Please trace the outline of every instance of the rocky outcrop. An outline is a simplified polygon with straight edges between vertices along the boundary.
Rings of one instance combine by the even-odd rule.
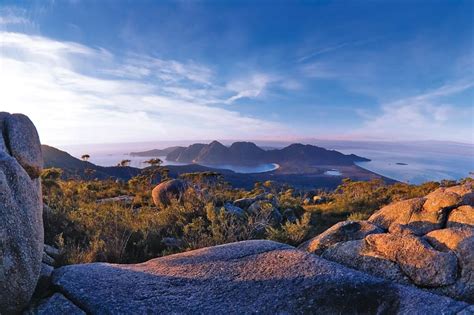
[[[447,223],[447,227],[467,227],[474,228],[474,208],[470,205],[465,205],[457,208],[452,211],[449,215]]]
[[[322,257],[329,260],[338,262],[346,266],[363,271],[382,278],[404,284],[411,284],[410,280],[403,272],[400,268],[397,263],[391,261],[383,257],[367,251],[364,245],[365,241],[361,239],[362,240],[356,240],[337,243],[323,252]]]
[[[370,235],[365,238],[366,247],[369,251],[374,252],[380,256],[391,261],[396,262],[403,272],[412,280],[414,284],[425,287],[447,286],[454,283],[456,279],[457,267],[457,259],[453,252],[440,252],[434,249],[426,242],[420,238],[413,235],[406,235],[383,233],[385,234]]]
[[[266,199],[266,195],[264,194],[259,194],[259,195],[252,197],[241,198],[234,201],[233,204],[238,207],[243,209],[247,209],[248,208],[254,203],[258,201],[261,201]]]
[[[55,294],[51,299],[41,303],[36,314],[54,304],[56,310],[74,306],[89,314],[144,314],[148,313],[201,314],[246,314],[250,313],[277,314],[327,313],[332,314],[424,314],[433,313],[456,314],[469,312],[469,305],[413,288],[386,281],[342,266],[286,245],[269,241],[244,241],[157,258],[141,264],[121,265],[100,263],[65,266],[53,272],[53,284],[64,296]]]
[[[43,234],[41,184],[39,178],[43,164],[39,137],[33,124],[26,116],[19,114],[10,114],[2,112],[0,116],[0,252],[0,309],[4,314],[13,313],[25,307],[32,295],[40,274],[43,249]]]
[[[384,231],[375,225],[365,221],[346,221],[344,222],[340,222],[335,225],[318,236],[300,245],[299,248],[316,254],[321,254],[326,249],[340,242],[358,240],[365,238],[368,234],[381,233]]]
[[[225,203],[223,207],[226,212],[240,217],[243,217],[245,213],[243,209],[234,205],[230,203]]]
[[[416,198],[394,203],[382,208],[371,216],[368,221],[360,223],[367,227],[353,233],[344,233],[344,227],[354,225],[351,221],[339,223],[316,237],[303,244],[298,248],[320,255],[325,258],[388,280],[420,287],[433,292],[449,296],[456,299],[474,303],[474,231],[473,222],[474,210],[471,198],[465,198],[473,193],[472,183],[446,188],[440,188],[423,198]]]
[[[177,179],[173,179],[159,184],[152,190],[152,197],[154,202],[157,207],[162,208],[169,206],[171,204],[171,200],[181,201],[187,186],[183,180]]]

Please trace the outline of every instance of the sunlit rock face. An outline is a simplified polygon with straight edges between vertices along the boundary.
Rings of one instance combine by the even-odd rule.
[[[41,185],[39,177],[42,170],[43,162],[39,138],[35,126],[26,116],[19,114],[12,114],[1,112],[0,117],[0,309],[0,313],[5,314],[18,312],[26,306],[34,291],[40,273],[43,248],[43,231]]]
[[[300,245],[300,249],[319,255],[325,258],[391,281],[418,286],[443,295],[474,304],[474,202],[472,197],[474,193],[472,182],[466,184],[445,188],[440,188],[424,197],[395,202],[377,211],[366,221],[353,222],[349,221],[337,224],[318,236]]]

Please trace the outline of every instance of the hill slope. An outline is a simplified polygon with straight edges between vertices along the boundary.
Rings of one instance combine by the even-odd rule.
[[[72,177],[85,178],[89,177],[101,179],[113,178],[128,179],[140,173],[139,169],[131,167],[106,167],[98,166],[92,163],[75,158],[68,153],[47,145],[41,145],[45,168],[55,167],[63,169],[63,177]],[[87,169],[93,170],[95,172],[90,175],[85,174]]]

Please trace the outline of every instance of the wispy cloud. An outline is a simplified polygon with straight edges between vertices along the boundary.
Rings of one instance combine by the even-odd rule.
[[[227,103],[231,103],[239,99],[244,98],[254,98],[260,96],[271,83],[278,81],[278,77],[260,73],[256,73],[247,78],[232,81],[227,85],[227,89],[236,93],[236,94],[227,99]]]
[[[17,8],[15,7],[7,6],[5,7],[0,7],[0,27],[4,27],[10,25],[25,25],[32,24],[32,23],[26,16],[26,11],[22,9]]]
[[[422,94],[382,104],[380,115],[371,115],[366,112],[362,113],[365,120],[363,127],[353,133],[363,137],[370,137],[389,138],[397,140],[426,139],[437,139],[467,141],[474,142],[474,137],[472,134],[472,129],[474,122],[472,120],[473,111],[472,104],[468,104],[464,107],[455,106],[451,104],[443,102],[443,97],[448,97],[467,90],[474,87],[474,82],[456,82],[456,83],[445,85]],[[467,126],[455,123],[466,118],[471,120],[471,126]]]
[[[181,62],[137,55],[123,59],[104,49],[90,47],[72,42],[62,42],[43,37],[16,33],[0,32],[2,43],[0,82],[2,89],[0,96],[2,110],[27,113],[35,122],[44,142],[53,144],[118,142],[171,139],[250,138],[263,137],[267,135],[284,133],[286,129],[281,124],[244,115],[239,112],[208,104],[226,103],[227,96],[235,90],[217,86],[213,81],[213,71],[209,68],[191,61]],[[242,92],[250,97],[258,96],[269,81],[263,77],[255,79],[260,91]],[[95,70],[88,72],[89,67]]]
[[[367,44],[376,41],[382,37],[376,37],[378,38],[366,39],[364,40],[348,41],[332,45],[330,45],[313,50],[310,52],[305,54],[297,59],[297,62],[305,62],[318,56],[324,54],[342,49],[351,46],[351,47],[356,46]]]
[[[211,85],[211,80],[213,76],[213,72],[209,67],[190,61],[185,63],[174,60],[166,60],[143,55],[132,55],[131,57],[126,59],[123,65],[119,68],[117,68],[106,70],[108,73],[123,77],[137,76],[142,78],[147,77],[155,77],[167,82],[175,82],[181,80],[186,80],[197,83]]]
[[[241,77],[239,79],[231,80],[225,87],[225,89],[233,94],[233,95],[227,98],[226,103],[229,104],[241,99],[248,98],[263,98],[269,94],[268,92],[272,89],[276,89],[280,91],[295,91],[301,89],[302,85],[297,79],[280,75],[259,72],[255,72],[247,76]]]

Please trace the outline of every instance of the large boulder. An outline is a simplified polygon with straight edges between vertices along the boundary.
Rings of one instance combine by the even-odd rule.
[[[457,208],[452,211],[451,212],[447,220],[447,227],[467,227],[474,228],[474,207],[469,205],[465,205]]]
[[[423,206],[423,208],[430,212],[438,212],[442,210],[456,207],[462,200],[461,196],[452,189],[448,190],[445,188],[441,187],[427,195],[425,203]]]
[[[0,113],[0,120],[4,119],[0,124],[4,137],[3,141],[7,148],[11,156],[15,158],[25,171],[29,174],[31,178],[37,178],[40,176],[43,166],[42,152],[38,134],[34,125],[27,116],[20,114],[12,114],[4,113]]]
[[[283,218],[280,212],[270,201],[263,200],[253,202],[247,209],[247,212],[253,214],[257,216],[268,223],[269,225],[276,226],[282,222]]]
[[[474,206],[474,182],[468,182],[461,185],[459,185],[446,188],[446,191],[455,193],[459,195],[462,199],[461,203],[463,204],[461,205],[469,205]]]
[[[395,282],[405,284],[410,284],[411,282],[409,278],[404,273],[396,263],[384,258],[384,257],[367,249],[364,240],[352,240],[354,241],[341,242],[334,245],[325,250],[321,256],[326,259],[337,262],[349,267]]]
[[[396,223],[401,224],[405,224],[409,222],[413,212],[421,210],[426,200],[423,198],[414,198],[393,203],[382,208],[373,214],[368,220],[369,222],[377,225],[387,230],[389,229],[390,225]]]
[[[338,223],[321,234],[307,241],[299,246],[298,248],[316,254],[321,254],[326,249],[337,243],[342,242],[362,239],[371,234],[384,232],[383,230],[375,225],[365,221],[344,221]]]
[[[243,217],[245,215],[245,211],[239,207],[236,206],[230,203],[225,203],[223,207],[224,211],[228,213],[239,217]]]
[[[164,208],[170,205],[172,200],[182,201],[182,199],[187,187],[186,183],[182,180],[178,179],[172,179],[161,183],[156,186],[152,191],[152,197],[154,202],[156,206],[160,208]]]
[[[431,247],[428,243],[420,238],[413,235],[387,234],[388,233],[369,235],[365,239],[368,249],[391,261],[396,262],[408,277],[417,285],[427,287],[443,286],[452,284],[456,281],[457,271],[457,260],[455,255],[450,252],[440,252]]]
[[[141,264],[125,265],[98,263],[66,266],[55,270],[53,274],[53,283],[55,287],[88,314],[145,314],[149,313],[198,314],[248,314],[252,313],[275,314],[301,314],[305,313],[338,314],[428,314],[433,313],[456,314],[470,311],[468,304],[432,294],[418,289],[388,282],[323,259],[290,246],[269,241],[244,241],[157,258]]]
[[[1,112],[0,117],[0,270],[0,310],[5,314],[17,312],[26,306],[33,293],[40,274],[43,249],[43,230],[41,185],[39,177],[43,165],[39,137],[33,124],[26,116],[19,114],[10,114]]]
[[[398,224],[403,225],[417,235],[423,235],[432,231],[443,227],[451,210],[462,204],[463,197],[455,192],[455,189],[449,190],[443,188],[439,188],[426,196],[425,198],[415,198],[393,203],[381,209],[372,215],[368,221],[380,226],[387,230],[393,229],[390,225]]]
[[[460,244],[465,241],[469,239],[474,237],[474,229],[470,228],[462,228],[447,228],[433,231],[425,235],[425,239],[437,250],[447,252],[452,251],[456,252]]]
[[[433,231],[427,234],[425,238],[433,247],[440,251],[449,252],[453,252],[457,255],[459,269],[457,282],[452,285],[438,288],[434,291],[466,301],[470,303],[474,304],[474,229],[464,227],[458,228],[450,228]]]

